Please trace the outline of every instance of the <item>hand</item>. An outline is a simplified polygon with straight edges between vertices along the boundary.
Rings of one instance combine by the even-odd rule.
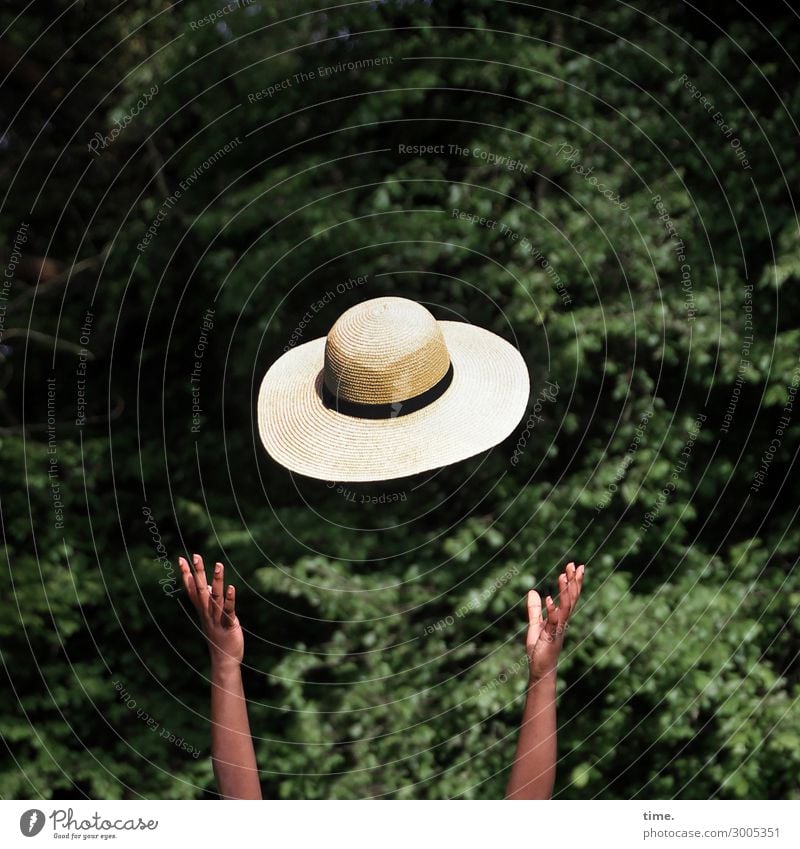
[[[558,660],[570,616],[574,610],[581,592],[585,567],[581,565],[576,568],[574,563],[569,563],[558,579],[559,593],[559,607],[555,606],[552,598],[548,595],[545,600],[547,615],[546,621],[542,616],[542,601],[539,594],[536,590],[529,591],[527,601],[529,624],[526,642],[526,651],[528,656],[531,681],[536,681],[555,674]]]
[[[194,573],[185,558],[180,557],[179,562],[184,586],[191,601],[198,613],[203,631],[206,637],[213,665],[242,664],[244,645],[243,631],[235,612],[235,588],[229,584],[223,600],[224,574],[224,566],[221,562],[216,562],[211,586],[207,584],[205,569],[202,557],[196,553],[193,557]]]

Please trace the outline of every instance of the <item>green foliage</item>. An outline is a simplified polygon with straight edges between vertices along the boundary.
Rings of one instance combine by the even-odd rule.
[[[315,4],[250,4],[198,29],[209,3],[148,3],[80,5],[47,29],[67,2],[29,13],[3,38],[25,58],[4,92],[9,121],[2,168],[9,195],[1,214],[9,245],[22,220],[32,225],[25,255],[61,262],[62,281],[14,278],[5,328],[31,327],[0,359],[3,555],[9,590],[0,598],[4,699],[0,709],[0,797],[196,797],[215,793],[208,753],[207,659],[202,637],[174,582],[177,554],[199,551],[230,564],[247,637],[245,684],[265,793],[281,798],[493,798],[502,796],[521,711],[525,590],[548,584],[568,558],[587,563],[586,590],[560,665],[559,797],[799,797],[800,759],[796,491],[791,484],[800,420],[791,415],[761,488],[750,489],[781,418],[796,367],[800,241],[790,189],[800,178],[796,144],[798,30],[788,10],[757,26],[739,6],[702,14],[648,2],[648,14],[618,3],[557,4],[554,10],[491,2],[374,2],[318,11]],[[534,399],[547,379],[559,384],[517,466],[510,462],[519,433],[485,457],[444,470],[433,479],[339,488],[291,477],[262,454],[252,413],[259,380],[309,309],[333,291],[302,331],[302,342],[323,335],[340,312],[362,298],[394,293],[424,301],[441,318],[462,317],[514,340],[529,361]],[[192,432],[192,376],[203,314],[215,313],[201,369],[200,432]],[[80,337],[91,311],[85,426],[75,426]],[[86,149],[94,133],[108,134],[154,83],[159,93],[98,156]],[[748,153],[747,170],[711,115],[719,110]],[[319,68],[377,58],[369,67],[319,74]],[[624,211],[583,175],[588,169],[627,206]],[[59,528],[51,473],[54,456],[64,516]],[[683,74],[715,103],[710,113],[680,79]],[[400,145],[443,145],[433,154],[401,153]],[[73,43],[38,87],[29,81]],[[57,381],[55,410],[47,410],[46,378]],[[490,228],[460,218],[454,209],[498,222]],[[161,209],[165,218],[144,250],[139,248]],[[364,274],[368,282],[340,294],[337,285]],[[747,369],[741,371],[743,341],[751,334]],[[727,429],[724,418],[735,389],[738,400]]]

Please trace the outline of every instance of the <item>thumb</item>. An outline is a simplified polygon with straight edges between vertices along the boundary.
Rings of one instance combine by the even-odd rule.
[[[527,595],[528,622],[530,626],[537,625],[542,622],[542,603],[540,595],[535,589],[531,589]]]

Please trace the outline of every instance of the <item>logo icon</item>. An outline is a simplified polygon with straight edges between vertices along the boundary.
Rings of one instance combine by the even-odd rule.
[[[45,815],[41,810],[35,809],[30,809],[22,814],[20,821],[20,829],[23,835],[30,837],[36,836],[43,829],[45,822]]]

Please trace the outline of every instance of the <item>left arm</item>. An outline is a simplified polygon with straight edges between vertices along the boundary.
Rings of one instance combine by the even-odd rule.
[[[241,674],[244,646],[243,632],[235,608],[235,589],[231,584],[224,590],[224,565],[216,562],[211,585],[207,583],[205,568],[202,557],[196,553],[193,558],[193,573],[184,557],[178,558],[185,588],[199,616],[209,649],[211,666],[211,753],[214,772],[221,796],[227,799],[262,799],[261,790]]]

